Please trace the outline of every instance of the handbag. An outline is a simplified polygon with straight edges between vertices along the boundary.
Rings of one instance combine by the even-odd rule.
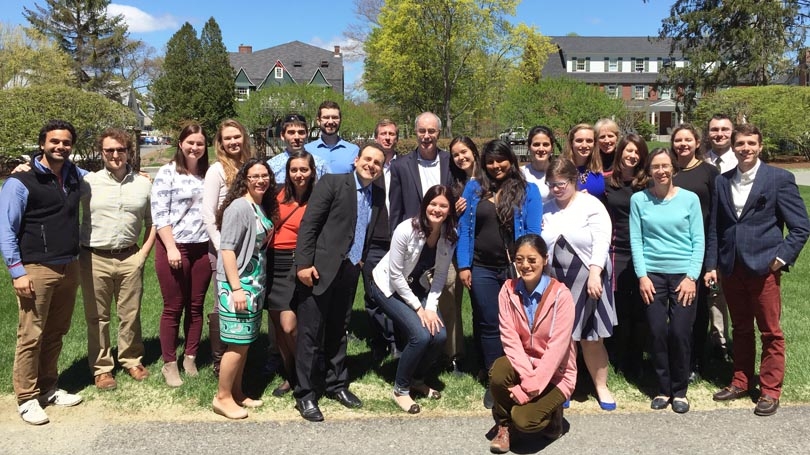
[[[425,290],[429,292],[431,288],[435,271],[435,266],[425,270],[420,276],[418,282]]]

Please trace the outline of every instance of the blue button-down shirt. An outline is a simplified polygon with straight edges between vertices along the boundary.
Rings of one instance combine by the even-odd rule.
[[[543,294],[550,283],[550,277],[544,274],[535,289],[530,293],[527,289],[523,279],[519,280],[515,288],[516,292],[520,295],[528,320],[529,329],[531,330],[534,322],[536,311]]]
[[[310,153],[325,160],[328,164],[330,173],[339,174],[343,174],[353,172],[355,159],[358,155],[360,148],[356,145],[341,139],[333,146],[326,145],[321,137],[317,140],[306,144],[305,149]]]

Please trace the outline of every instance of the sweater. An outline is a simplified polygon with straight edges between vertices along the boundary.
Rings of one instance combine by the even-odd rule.
[[[576,343],[572,337],[575,315],[575,310],[572,295],[565,285],[552,278],[537,309],[531,329],[520,294],[515,291],[517,280],[506,280],[499,293],[499,326],[504,353],[519,376],[521,382],[509,389],[519,404],[524,404],[530,401],[529,394],[542,392],[549,384],[556,385],[566,398],[570,398],[576,383],[577,372],[576,357]]]
[[[253,255],[256,241],[256,214],[253,204],[244,198],[238,198],[228,206],[223,214],[222,226],[217,264],[217,273],[216,277],[218,281],[227,281],[221,254],[221,250],[230,250],[235,252],[239,274],[241,276]]]

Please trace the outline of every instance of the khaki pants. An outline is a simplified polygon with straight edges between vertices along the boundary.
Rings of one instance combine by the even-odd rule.
[[[120,254],[108,254],[92,252],[83,248],[80,254],[81,282],[87,328],[88,361],[93,375],[112,372],[115,364],[113,359],[109,328],[112,302],[116,301],[116,309],[119,321],[118,334],[118,360],[123,368],[128,369],[141,364],[144,351],[141,329],[140,312],[143,289],[143,272],[144,258],[139,254],[137,249]]]
[[[451,359],[464,356],[464,338],[461,307],[463,295],[463,286],[460,280],[457,279],[457,269],[454,263],[449,268],[445,286],[442,293],[439,298],[438,305],[445,327],[447,334],[447,340],[444,347],[445,354]]]
[[[63,343],[63,336],[69,331],[78,284],[79,268],[78,260],[67,264],[56,265],[34,264],[25,264],[25,269],[33,285],[34,291],[34,298],[17,298],[19,314],[19,321],[13,371],[13,387],[19,405],[55,388],[57,384],[58,375],[57,366]]]

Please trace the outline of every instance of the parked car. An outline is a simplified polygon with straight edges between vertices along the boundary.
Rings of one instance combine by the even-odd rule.
[[[513,145],[516,144],[526,144],[527,140],[527,133],[524,127],[520,126],[516,126],[508,129],[500,134],[499,138]]]

